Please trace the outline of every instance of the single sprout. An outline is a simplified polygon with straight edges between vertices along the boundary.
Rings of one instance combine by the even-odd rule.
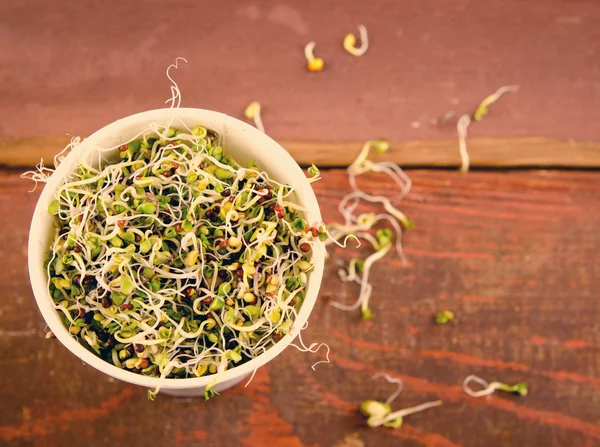
[[[312,164],[308,169],[307,172],[312,176],[317,176],[320,174],[320,170],[318,169],[316,165]]]
[[[407,408],[390,413],[382,417],[381,416],[369,415],[367,422],[368,426],[374,428],[383,425],[392,428],[400,428],[403,422],[403,417],[436,407],[440,406],[444,403],[438,399],[438,401],[428,402],[412,407]]]
[[[479,121],[483,119],[488,113],[488,107],[499,99],[503,95],[506,93],[513,93],[519,90],[519,85],[514,85],[512,86],[505,86],[501,87],[495,92],[484,99],[479,105],[476,109],[473,114],[473,118],[475,121]]]
[[[439,325],[445,324],[453,321],[455,317],[454,313],[448,310],[443,310],[445,311],[438,312],[435,316],[435,323]]]
[[[364,55],[368,49],[369,45],[366,27],[363,25],[358,25],[360,36],[360,40],[361,44],[359,48],[355,47],[356,43],[356,36],[352,33],[347,34],[344,39],[343,44],[343,48],[349,53],[354,56],[358,57]]]
[[[253,120],[256,128],[264,133],[265,133],[265,129],[261,117],[261,104],[257,101],[252,101],[247,107],[244,112],[245,117],[248,119]]]
[[[316,165],[312,164],[307,170],[307,172],[311,177],[307,180],[311,183],[320,179],[320,171],[317,167]]]
[[[207,386],[204,391],[205,402],[206,401],[207,401],[213,397],[217,396],[215,395],[220,395],[220,394]]]
[[[467,130],[471,122],[471,116],[464,114],[458,119],[457,126],[457,130],[459,142],[459,151],[461,159],[461,171],[466,172],[469,170],[470,160],[466,142],[467,136]],[[518,84],[513,86],[504,86],[500,88],[495,92],[484,99],[479,105],[473,113],[472,116],[475,121],[481,121],[488,113],[488,107],[499,99],[503,94],[511,92],[516,92],[519,88]]]
[[[470,158],[469,154],[467,150],[466,140],[467,136],[467,129],[471,122],[469,115],[465,114],[458,119],[457,126],[457,130],[459,142],[459,151],[461,159],[461,165],[460,170],[463,172],[468,172],[470,165]]]
[[[528,391],[526,382],[519,382],[514,385],[510,385],[495,381],[489,383],[480,377],[473,375],[469,375],[463,382],[463,390],[469,395],[473,397],[483,397],[491,394],[498,390],[516,394],[520,396],[527,396]],[[469,386],[469,382],[474,382],[482,386],[484,388],[474,392]]]
[[[403,386],[401,379],[392,377],[385,373],[378,373],[372,378],[384,377],[388,382],[397,384],[397,389],[385,402],[381,402],[373,400],[364,401],[360,406],[360,411],[368,418],[367,423],[370,427],[376,427],[382,425],[386,427],[397,428],[401,427],[403,421],[403,417],[418,412],[441,405],[442,401],[431,402],[393,412],[391,409],[391,403],[398,397],[402,390]]]
[[[307,60],[307,67],[309,71],[314,72],[319,72],[323,70],[324,64],[323,59],[319,58],[315,58],[313,52],[316,44],[313,40],[306,45],[304,50],[305,56]]]

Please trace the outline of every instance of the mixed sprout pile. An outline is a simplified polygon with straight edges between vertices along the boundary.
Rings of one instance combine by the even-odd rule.
[[[324,226],[308,224],[302,217],[302,209],[292,201],[292,187],[274,181],[251,162],[244,168],[224,152],[217,134],[200,126],[189,129],[154,126],[146,132],[119,148],[120,160],[106,160],[99,151],[99,168],[83,162],[57,191],[48,211],[56,217],[56,231],[46,265],[49,291],[64,323],[72,335],[95,354],[118,367],[143,375],[176,378],[194,377],[218,373],[256,357],[267,350],[289,332],[304,299],[308,274],[312,269],[311,255],[313,244],[327,235]]]

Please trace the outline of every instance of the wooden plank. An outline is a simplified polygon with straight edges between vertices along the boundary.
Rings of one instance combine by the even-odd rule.
[[[279,1],[230,2],[179,0],[177,6],[156,0],[111,2],[111,8],[100,8],[95,0],[3,2],[0,65],[0,137],[17,138],[62,135],[88,135],[112,121],[137,112],[162,107],[171,94],[164,70],[180,55],[189,60],[173,73],[182,92],[182,106],[207,108],[240,117],[250,100],[261,100],[266,130],[276,139],[298,141],[360,141],[381,137],[393,141],[436,140],[455,141],[455,126],[434,126],[429,123],[452,109],[458,114],[472,111],[481,100],[502,85],[520,84],[520,91],[503,98],[491,107],[488,118],[469,129],[470,136],[516,138],[534,136],[582,141],[600,141],[600,128],[593,121],[600,109],[600,26],[600,9],[595,1],[429,0],[426,7],[419,1],[374,0],[354,1]],[[362,58],[353,58],[340,47],[344,36],[363,22],[369,31],[370,49]],[[307,73],[303,52],[304,45],[311,40],[317,41],[316,53],[326,60],[322,73]],[[202,26],[181,26],[197,13],[202,15]],[[136,16],[142,23],[131,23]]]
[[[313,356],[290,348],[259,372],[247,389],[243,384],[207,403],[200,399],[175,399],[160,394],[155,403],[148,402],[142,389],[114,381],[84,365],[54,340],[43,340],[43,323],[27,283],[26,246],[29,220],[39,191],[28,195],[28,187],[14,170],[0,170],[0,262],[5,268],[0,280],[3,297],[0,301],[0,374],[2,380],[0,414],[0,444],[8,446],[120,445],[229,446],[333,446],[355,433],[368,446],[395,445],[443,447],[544,445],[550,447],[588,447],[600,444],[600,336],[597,330],[600,312],[597,296],[600,274],[600,237],[598,233],[600,174],[593,172],[519,171],[503,172],[407,171],[413,180],[413,189],[400,206],[418,225],[402,239],[410,263],[404,268],[393,253],[373,266],[372,322],[362,322],[356,314],[342,312],[318,302],[303,337],[305,343],[328,342],[333,364],[309,367],[324,356],[323,350]],[[394,388],[370,377],[380,369],[403,379],[405,388],[394,408],[442,398],[444,406],[407,418],[401,430],[368,429],[356,411],[357,404],[368,398],[385,399]],[[356,299],[357,287],[338,281],[338,264],[369,253],[367,247],[331,250],[321,294],[346,303]],[[529,382],[530,394],[524,398],[500,394],[483,400],[468,397],[461,389],[462,380],[470,373],[511,383],[523,380]],[[323,170],[323,179],[314,185],[326,221],[339,219],[336,206],[349,188],[344,170]],[[361,187],[376,194],[392,192],[395,186],[386,176],[370,175],[360,179]],[[436,326],[431,322],[434,311],[452,309],[459,319],[456,325]],[[378,207],[364,206],[363,211],[379,211]]]
[[[600,168],[600,142],[591,142],[545,138],[473,138],[468,140],[468,148],[471,158],[471,166],[488,168],[537,167]],[[451,167],[460,165],[457,140],[444,140],[424,141],[416,140],[403,142],[392,142],[390,152],[385,156],[386,160],[392,161],[403,167]],[[279,141],[302,166],[308,166],[313,163],[320,167],[337,167],[349,165],[361,149],[364,142],[324,142],[283,140]],[[65,137],[46,137],[44,138],[30,138],[0,141],[0,165],[23,168],[32,167],[43,158],[48,165],[53,158],[70,140]]]

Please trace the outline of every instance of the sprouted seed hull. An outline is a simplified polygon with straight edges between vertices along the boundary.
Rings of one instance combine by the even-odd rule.
[[[93,353],[117,367],[142,375],[165,378],[187,378],[219,373],[261,355],[289,332],[304,299],[313,243],[320,243],[302,217],[302,207],[294,203],[292,187],[276,182],[252,164],[246,169],[224,152],[217,134],[201,126],[180,129],[153,126],[143,135],[120,146],[117,161],[103,161],[98,168],[82,162],[56,191],[48,212],[55,216],[55,233],[46,264],[49,293],[63,322],[73,337]]]

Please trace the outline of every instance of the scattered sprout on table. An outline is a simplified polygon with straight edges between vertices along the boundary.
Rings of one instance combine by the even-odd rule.
[[[457,121],[457,129],[459,144],[459,151],[461,159],[461,166],[460,168],[462,172],[468,172],[470,165],[470,157],[467,149],[467,145],[466,141],[467,137],[467,130],[471,122],[471,116],[467,114],[463,114]],[[480,121],[487,115],[489,106],[495,102],[503,95],[510,92],[516,92],[519,88],[518,84],[513,86],[504,86],[500,88],[495,92],[484,99],[478,106],[472,115],[473,120]]]
[[[403,422],[403,418],[408,415],[416,413],[424,410],[442,405],[442,401],[437,401],[425,403],[420,405],[392,412],[391,404],[399,395],[402,389],[402,381],[398,378],[394,378],[385,373],[379,373],[372,378],[383,377],[389,382],[398,384],[397,390],[384,402],[373,400],[368,400],[361,403],[360,408],[361,413],[368,418],[367,423],[370,427],[377,427],[382,425],[392,428],[400,428]]]
[[[307,67],[309,71],[314,72],[318,72],[322,71],[324,67],[324,63],[323,59],[319,58],[315,58],[314,54],[314,50],[316,43],[312,41],[305,45],[304,51],[305,57],[307,60]]]
[[[399,428],[403,425],[403,417],[413,414],[432,408],[440,406],[444,403],[440,400],[421,404],[416,406],[407,408],[393,412],[383,412],[384,406],[373,406],[362,408],[361,409],[364,415],[368,417],[367,423],[369,427],[377,427],[382,425],[386,427],[395,428]],[[374,413],[366,412],[370,410],[374,410]]]
[[[463,172],[468,172],[470,165],[470,157],[467,148],[466,140],[467,136],[467,130],[471,122],[471,118],[468,114],[464,114],[457,120],[457,130],[459,142],[459,152],[461,159],[461,165],[460,170]]]
[[[473,114],[473,118],[475,121],[479,121],[483,119],[488,113],[488,107],[499,99],[503,95],[507,93],[513,93],[519,90],[519,85],[515,85],[511,86],[505,86],[501,87],[492,94],[487,97],[480,103],[476,109]]]
[[[73,336],[98,356],[117,367],[150,377],[173,378],[196,377],[218,373],[256,357],[267,350],[289,332],[304,299],[313,245],[319,242],[320,232],[303,219],[303,208],[292,201],[293,188],[277,182],[255,167],[244,168],[223,151],[218,134],[201,126],[192,129],[153,125],[145,132],[119,146],[118,159],[104,162],[97,168],[83,161],[57,191],[48,211],[57,217],[55,235],[46,265],[49,291],[63,322]],[[99,160],[114,148],[99,149]]]
[[[244,112],[245,117],[250,120],[253,120],[256,128],[264,133],[265,133],[265,129],[262,121],[261,114],[261,104],[257,101],[252,101],[247,107]]]
[[[455,317],[454,313],[448,310],[444,310],[435,314],[434,320],[436,324],[441,325],[454,321]]]
[[[370,243],[375,251],[361,262],[361,271],[356,270],[356,261],[351,261],[347,272],[343,270],[338,272],[342,281],[351,281],[360,285],[360,292],[356,301],[351,306],[333,301],[329,304],[341,310],[350,311],[360,308],[363,319],[371,319],[373,314],[369,307],[372,286],[369,282],[369,273],[373,264],[385,256],[391,249],[393,237],[392,229],[396,232],[395,248],[404,263],[406,262],[401,245],[402,225],[405,229],[414,228],[415,224],[391,202],[387,196],[376,196],[366,193],[359,188],[356,182],[356,177],[368,172],[383,173],[391,177],[400,188],[400,192],[395,198],[400,201],[409,191],[412,183],[409,177],[395,164],[388,162],[374,162],[368,159],[371,148],[375,148],[378,153],[385,153],[389,148],[389,143],[384,140],[371,140],[366,142],[356,159],[347,169],[350,185],[353,191],[345,196],[337,207],[344,219],[344,223],[333,223],[329,225],[331,238],[326,241],[326,246],[344,237],[354,236],[359,239],[363,239]],[[386,213],[377,214],[371,213],[354,214],[361,200],[382,205]],[[375,226],[381,223],[387,223],[390,227],[376,230],[374,235]]]
[[[526,396],[528,392],[527,383],[523,382],[519,382],[513,385],[510,385],[495,381],[489,383],[483,379],[475,375],[469,375],[463,382],[463,390],[469,395],[473,397],[481,397],[489,395],[493,393],[497,390],[516,394],[520,396]],[[483,387],[483,389],[474,392],[469,386],[472,381]]]
[[[364,55],[368,49],[369,45],[367,31],[365,25],[358,25],[360,35],[360,39],[361,45],[357,49],[356,44],[357,40],[355,35],[352,33],[347,34],[344,39],[343,44],[343,48],[349,53],[354,56],[358,57]]]

